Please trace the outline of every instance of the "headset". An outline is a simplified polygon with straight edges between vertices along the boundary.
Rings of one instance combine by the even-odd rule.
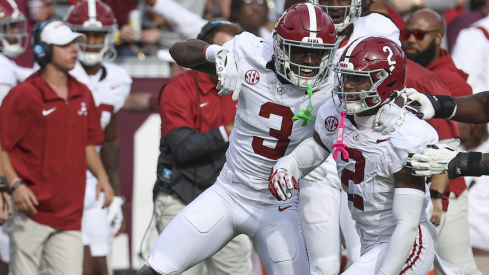
[[[210,31],[216,27],[225,24],[235,24],[231,22],[224,20],[214,20],[210,21],[203,26],[200,33],[198,34],[197,39],[210,43],[211,42],[206,40],[208,39],[205,39],[205,35]]]
[[[41,40],[41,35],[42,31],[47,24],[51,22],[49,21],[39,24],[38,24],[34,27],[33,34],[33,40],[32,47],[34,55],[34,61],[36,61],[43,69],[52,59],[52,46]]]

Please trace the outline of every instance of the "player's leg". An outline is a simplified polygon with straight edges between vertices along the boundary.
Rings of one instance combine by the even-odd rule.
[[[158,274],[180,274],[187,269],[209,257],[219,250],[235,236],[235,232],[232,214],[234,209],[233,200],[228,193],[223,190],[218,185],[214,184],[180,212],[165,229],[159,237],[153,248],[146,264]]]
[[[298,206],[299,215],[309,258],[312,275],[320,275],[339,274],[340,270],[341,254],[341,243],[339,219],[340,207],[340,190],[329,184],[326,180],[311,182],[303,180],[301,183],[300,198]]]
[[[237,236],[219,251],[211,257],[205,261],[209,274],[216,275],[225,275],[229,274],[238,275],[248,275],[252,273],[251,253],[252,249],[252,244],[250,238],[246,235],[242,234]]]
[[[154,206],[156,227],[159,234],[161,234],[163,231],[170,223],[186,206],[176,194],[168,194],[164,192],[159,191],[156,196],[154,202]],[[182,273],[185,275],[204,275],[205,262],[200,262]]]
[[[270,204],[265,206],[260,216],[260,222],[255,233],[251,235],[265,272],[269,275],[281,275],[310,274],[310,269],[305,245],[297,209],[297,200],[291,200],[275,204]],[[297,198],[297,193],[293,192],[293,197]]]
[[[77,231],[68,230],[66,231],[57,231],[50,235],[49,239],[46,241],[43,255],[46,261],[47,270],[47,274],[54,275],[64,275],[69,274],[78,275],[82,274],[83,260],[83,246],[81,232]]]
[[[82,232],[84,248],[83,269],[83,275],[108,275],[107,256],[110,252],[110,230],[107,209],[102,209],[104,197],[102,196],[92,205],[84,208],[84,211],[82,219]]]
[[[483,274],[477,268],[472,251],[469,238],[468,209],[468,192],[464,191],[458,198],[451,192],[445,225],[443,231],[438,236],[438,255],[444,260],[450,263],[463,268],[475,275]]]

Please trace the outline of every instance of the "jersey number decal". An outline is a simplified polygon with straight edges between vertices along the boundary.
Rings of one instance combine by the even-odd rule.
[[[392,59],[391,59],[393,55],[392,49],[388,46],[384,46],[383,48],[383,52],[389,52],[389,54],[387,58],[388,64],[389,65],[395,65],[396,63],[396,61],[392,61]]]
[[[271,114],[277,115],[282,117],[281,130],[271,129],[269,131],[269,135],[277,139],[278,140],[275,148],[271,148],[263,145],[264,139],[259,137],[254,136],[252,142],[252,147],[255,153],[262,156],[266,157],[270,159],[276,160],[284,156],[287,148],[290,142],[289,136],[292,134],[292,129],[293,123],[292,118],[294,115],[291,109],[287,107],[270,102],[267,102],[261,106],[259,116],[269,118]]]
[[[341,181],[347,188],[349,184],[349,180],[353,180],[354,184],[359,184],[364,181],[365,159],[363,155],[360,151],[350,148],[345,148],[349,154],[349,159],[353,159],[355,162],[355,171],[347,170],[349,169],[344,168],[341,175]],[[360,195],[352,194],[348,193],[348,200],[353,202],[354,207],[360,210],[364,211],[364,203],[363,199]],[[343,159],[345,161],[349,161],[344,159]]]

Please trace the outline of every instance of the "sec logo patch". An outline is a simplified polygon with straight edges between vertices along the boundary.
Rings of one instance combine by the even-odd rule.
[[[259,82],[260,78],[260,74],[255,70],[248,70],[245,74],[245,80],[248,84],[253,85]]]
[[[338,119],[334,116],[330,116],[326,118],[325,123],[325,128],[330,132],[332,132],[336,130],[338,126]]]

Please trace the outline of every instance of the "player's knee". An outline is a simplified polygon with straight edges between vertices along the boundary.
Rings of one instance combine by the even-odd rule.
[[[136,275],[160,275],[153,270],[153,269],[146,264],[145,263],[141,269],[140,269]],[[163,275],[162,273],[161,275]]]
[[[340,272],[340,259],[336,257],[330,257],[326,258],[319,259],[314,263],[312,263],[311,270],[311,275],[332,275],[339,274]]]

